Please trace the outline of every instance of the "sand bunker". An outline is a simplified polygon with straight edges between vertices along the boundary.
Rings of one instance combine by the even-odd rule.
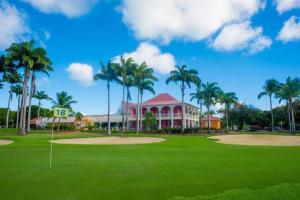
[[[56,144],[140,144],[153,143],[162,142],[166,140],[162,138],[146,137],[98,137],[96,138],[81,138],[65,139],[61,139],[53,140],[52,142]]]
[[[214,136],[209,138],[215,139],[219,139],[215,142],[219,143],[228,144],[249,145],[255,145],[276,146],[300,146],[300,136],[293,136],[273,135],[254,135],[256,134],[250,135],[230,135]]]
[[[13,143],[13,141],[11,140],[0,140],[0,145],[7,145]]]

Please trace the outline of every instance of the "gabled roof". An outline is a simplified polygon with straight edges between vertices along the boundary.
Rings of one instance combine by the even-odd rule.
[[[150,99],[143,103],[143,105],[150,105],[167,104],[177,104],[181,102],[179,101],[167,93],[163,93],[161,94],[160,94]]]

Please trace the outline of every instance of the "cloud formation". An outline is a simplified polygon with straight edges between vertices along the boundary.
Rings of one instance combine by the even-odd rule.
[[[284,24],[283,27],[279,33],[277,37],[277,39],[285,43],[292,41],[300,40],[300,18],[293,16],[287,20]]]
[[[25,40],[28,33],[29,35],[30,31],[30,30],[27,24],[25,14],[16,9],[16,7],[7,3],[6,1],[0,1],[0,50],[2,50],[8,48],[11,43],[15,42],[19,42]]]
[[[72,80],[78,81],[81,85],[86,86],[90,86],[94,84],[93,75],[93,70],[92,66],[86,64],[76,63],[71,63],[67,69],[66,69],[69,75],[69,78]]]
[[[244,23],[232,24],[224,27],[217,37],[215,39],[211,44],[213,48],[219,51],[229,51],[244,50],[251,54],[256,53],[262,50],[271,46],[272,42],[270,38],[263,35],[263,28],[261,27],[252,28],[250,24],[250,22],[242,22]]]
[[[186,1],[180,0],[124,0],[120,8],[123,15],[123,21],[134,33],[138,39],[146,39],[162,41],[162,42],[167,43],[173,40],[179,39],[191,41],[199,41],[210,37],[224,26],[228,24],[247,21],[257,12],[265,7],[265,0],[209,0],[190,0]]]
[[[99,0],[21,0],[28,3],[40,11],[46,13],[60,13],[65,15],[70,18],[74,17],[78,17],[88,13],[91,9],[98,1]]]
[[[298,8],[300,8],[300,0],[275,0],[276,4],[276,8],[279,13],[283,13],[290,10]]]
[[[146,62],[148,66],[152,68],[157,72],[161,74],[166,74],[173,70],[176,63],[173,55],[169,53],[162,53],[160,49],[158,47],[148,43],[144,42],[142,42],[134,52],[126,53],[122,55],[126,58],[133,58],[136,63],[139,64]],[[121,56],[116,56],[113,60],[118,62],[119,57]]]

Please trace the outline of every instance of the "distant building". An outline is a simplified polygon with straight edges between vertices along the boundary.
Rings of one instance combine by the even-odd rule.
[[[162,93],[142,103],[142,120],[146,112],[152,112],[155,114],[157,121],[157,129],[174,128],[181,128],[182,124],[182,106],[181,102],[170,95],[166,93]],[[88,127],[89,124],[93,124],[96,128],[105,129],[107,126],[107,115],[85,115],[81,121],[76,121],[75,117],[70,117],[66,119],[61,119],[60,122],[62,124],[72,124],[78,128],[83,128]],[[186,113],[186,128],[199,127],[199,109],[195,106],[188,103],[184,103],[184,109]],[[126,107],[128,103],[128,113],[129,129],[136,129],[137,119],[137,106],[135,103],[125,102]],[[114,114],[110,116],[111,124],[111,128],[117,129],[122,127],[122,116],[119,110],[119,114]],[[45,124],[53,123],[53,118],[44,118],[40,117],[31,120],[31,124],[39,126],[45,126]],[[220,129],[220,119],[211,115],[211,129]],[[208,118],[206,115],[202,120],[202,127],[207,129],[208,123]],[[58,119],[55,119],[54,123],[58,123]]]
[[[221,122],[220,118],[216,117],[212,115],[210,115],[210,125],[211,129],[221,129]],[[208,127],[208,115],[205,115],[201,120],[201,127],[205,129],[209,128]]]

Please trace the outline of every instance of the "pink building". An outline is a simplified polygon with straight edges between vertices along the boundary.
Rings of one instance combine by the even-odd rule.
[[[142,113],[143,117],[146,112],[150,111],[156,114],[157,121],[157,129],[172,128],[180,128],[182,125],[182,107],[181,102],[170,95],[166,93],[163,93],[154,97],[142,103]],[[184,103],[185,111],[186,113],[185,118],[185,122],[187,122],[183,125],[187,128],[198,127],[199,125],[199,110],[197,107],[187,103]],[[129,126],[132,130],[136,128],[137,120],[137,105],[133,103],[129,103],[128,107],[129,109],[128,117],[129,121]]]

